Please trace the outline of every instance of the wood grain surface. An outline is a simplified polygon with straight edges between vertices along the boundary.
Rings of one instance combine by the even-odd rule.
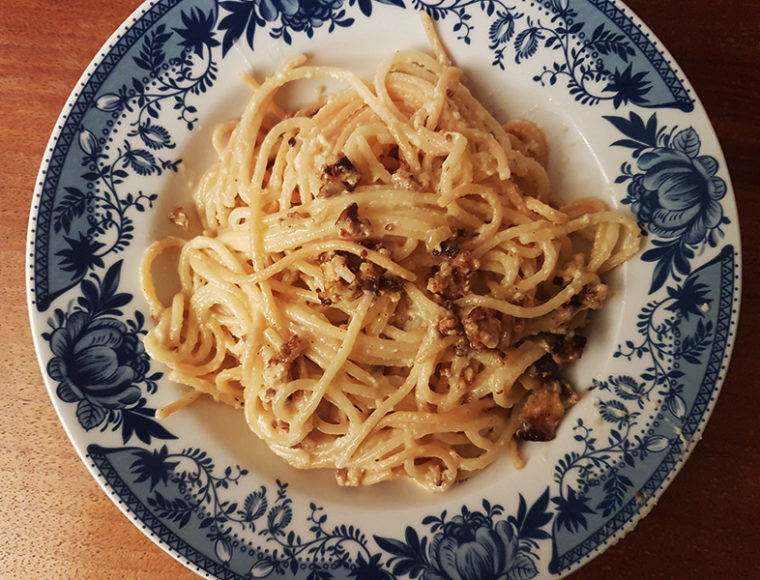
[[[75,454],[51,406],[35,356],[27,315],[24,267],[28,213],[40,160],[62,105],[88,63],[115,28],[138,6],[136,0],[1,0],[0,5],[0,247],[0,444],[0,578],[144,579],[196,577],[156,546],[126,519],[101,490]],[[744,250],[744,298],[738,339],[724,388],[701,443],[654,510],[622,541],[578,571],[572,578],[756,578],[760,540],[760,455],[756,450],[760,412],[760,357],[757,353],[760,310],[753,294],[760,286],[760,252],[755,251],[760,225],[760,4],[757,0],[666,2],[655,0],[629,0],[628,5],[656,32],[683,68],[709,113],[726,155],[740,211]]]

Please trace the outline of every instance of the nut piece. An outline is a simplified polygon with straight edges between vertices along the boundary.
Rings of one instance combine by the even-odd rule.
[[[323,185],[319,193],[319,197],[330,197],[330,196],[353,191],[360,181],[361,176],[349,159],[345,155],[335,163],[324,167],[323,172]]]
[[[502,327],[500,319],[491,311],[482,307],[475,307],[469,311],[461,318],[462,326],[472,348],[478,348],[481,346],[491,349],[496,348],[500,342]]]
[[[533,391],[528,394],[518,417],[518,429],[515,434],[515,438],[533,441],[549,441],[555,437],[557,427],[565,413],[565,407],[561,399],[562,389],[559,380],[554,380]]]
[[[358,210],[358,206],[355,202],[348,205],[339,215],[334,224],[339,228],[340,236],[344,238],[365,238],[369,236],[371,231],[370,224],[368,220],[359,217]]]
[[[427,290],[447,300],[454,300],[461,297],[469,292],[473,276],[480,266],[479,261],[473,257],[471,252],[468,250],[457,253],[452,259],[446,259],[442,261],[433,275],[428,278],[427,285]]]
[[[176,207],[168,213],[168,217],[170,222],[184,230],[187,230],[189,226],[189,219],[185,210],[181,207]]]
[[[278,351],[267,345],[262,348],[261,355],[265,359],[264,376],[264,383],[271,388],[276,385],[284,383],[292,379],[292,363],[303,351],[306,345],[297,334],[293,334],[282,346]],[[273,396],[271,393],[267,392],[269,399]]]
[[[565,335],[550,334],[546,336],[549,350],[554,361],[558,364],[563,364],[576,361],[581,358],[586,342],[586,337],[581,335],[576,334],[571,336]]]

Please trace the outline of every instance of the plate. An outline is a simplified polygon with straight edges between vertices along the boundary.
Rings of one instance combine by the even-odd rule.
[[[144,4],[122,25],[90,65],[63,110],[42,164],[30,216],[27,273],[30,316],[38,356],[53,404],[75,448],[102,487],[132,521],[164,549],[202,576],[224,578],[529,578],[567,575],[623,536],[651,508],[694,448],[715,403],[729,360],[739,308],[740,266],[738,218],[725,162],[708,119],[688,82],[656,38],[622,3],[603,0],[490,1],[362,0],[186,0],[160,0]],[[594,324],[584,358],[574,367],[572,380],[585,395],[564,420],[554,441],[523,445],[527,466],[517,471],[506,458],[446,493],[428,495],[398,481],[362,489],[339,488],[329,473],[295,471],[276,458],[250,433],[240,412],[204,400],[159,422],[154,411],[176,399],[182,388],[164,379],[164,369],[149,360],[139,339],[151,325],[136,275],[142,253],[150,242],[172,231],[167,212],[189,200],[192,188],[211,161],[210,133],[213,125],[241,111],[247,92],[237,75],[242,71],[265,75],[292,54],[306,53],[317,63],[341,65],[366,76],[392,50],[427,47],[417,10],[429,11],[453,59],[464,69],[473,90],[499,118],[526,117],[543,126],[552,148],[550,171],[554,189],[569,197],[592,192],[616,207],[632,211],[646,235],[643,251],[608,279],[615,294]]]

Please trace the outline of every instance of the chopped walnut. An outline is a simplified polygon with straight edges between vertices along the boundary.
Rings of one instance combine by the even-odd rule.
[[[189,226],[189,219],[185,210],[181,207],[175,207],[168,215],[170,222],[184,230],[187,230]]]
[[[277,352],[269,345],[262,347],[261,354],[265,361],[264,372],[264,384],[271,385],[281,384],[292,379],[292,363],[303,352],[305,345],[298,335],[293,334],[282,346]],[[269,388],[266,392],[269,398],[274,396]]]
[[[443,256],[447,258],[454,258],[459,254],[460,250],[459,245],[452,239],[448,239],[441,242],[438,249],[434,249],[432,253],[435,256]]]
[[[481,307],[475,307],[464,314],[461,318],[462,326],[472,348],[478,348],[481,346],[492,349],[497,347],[500,341],[502,328],[501,321],[492,311]]]
[[[474,382],[476,375],[476,370],[473,366],[468,365],[458,374],[453,373],[450,366],[443,366],[438,373],[440,378],[448,384],[450,388],[460,392],[466,390]]]
[[[565,407],[560,399],[561,390],[560,381],[556,380],[545,384],[541,388],[531,391],[526,397],[518,417],[518,429],[515,434],[515,438],[533,441],[549,441],[555,437],[557,427],[565,413]]]
[[[601,307],[608,297],[609,292],[608,287],[603,283],[599,282],[594,284],[588,284],[582,288],[580,292],[571,299],[570,304],[574,306],[581,306],[585,308],[595,310]]]
[[[373,262],[361,258],[353,254],[345,253],[330,252],[321,255],[319,261],[324,277],[324,291],[320,293],[320,298],[323,304],[328,305],[341,300],[353,298],[360,290],[378,295],[385,292],[396,292],[401,289],[402,284],[398,279],[387,276],[385,270]],[[381,248],[380,253],[384,253]]]
[[[549,350],[554,361],[558,364],[564,364],[570,362],[575,362],[581,358],[586,341],[585,337],[581,335],[574,335],[570,336],[566,335],[550,334],[546,336]]]
[[[463,331],[461,324],[458,318],[451,314],[438,321],[437,329],[441,336],[446,337],[456,335],[461,335]]]
[[[376,293],[379,289],[379,282],[382,276],[382,269],[372,262],[363,261],[360,265],[358,275],[359,285],[363,290],[372,291]]]
[[[369,261],[363,261],[360,266],[357,274],[358,284],[362,290],[378,295],[382,292],[394,292],[400,290],[401,284],[397,279],[384,276],[384,269]]]
[[[554,438],[557,427],[564,416],[565,410],[575,404],[580,399],[569,384],[557,378],[558,366],[549,353],[537,361],[527,369],[526,374],[538,382],[538,386],[527,394],[518,415],[518,428],[515,434],[515,438],[534,441],[547,441]]]
[[[371,231],[369,221],[359,217],[358,210],[358,204],[354,202],[348,205],[339,215],[334,224],[339,228],[340,236],[344,238],[365,238],[369,236]]]
[[[464,251],[459,253],[453,258],[442,261],[433,275],[428,278],[427,285],[427,290],[447,300],[454,300],[469,292],[473,276],[480,266],[479,261],[473,257],[471,251]]]
[[[346,256],[333,252],[329,252],[321,255],[319,260],[324,280],[324,291],[320,293],[320,298],[323,304],[329,305],[342,299],[347,299],[352,297],[357,293],[358,289],[356,282],[356,275],[348,265],[348,261]]]
[[[453,313],[449,313],[448,315],[438,321],[437,328],[439,334],[443,337],[458,337],[453,346],[455,356],[466,356],[470,350],[470,345],[460,321]]]
[[[291,362],[297,358],[303,349],[304,345],[299,336],[294,334],[283,345],[278,353],[269,362],[281,363],[282,362]]]
[[[323,184],[318,196],[327,197],[341,193],[353,191],[358,184],[361,178],[359,173],[349,159],[345,155],[336,162],[330,165],[325,166],[323,170]]]

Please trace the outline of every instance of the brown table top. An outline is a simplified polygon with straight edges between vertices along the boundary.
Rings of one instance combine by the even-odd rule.
[[[76,455],[53,411],[35,358],[27,316],[24,289],[25,236],[30,203],[40,160],[59,111],[84,68],[110,34],[137,7],[137,0],[69,0],[63,3],[34,0],[4,0],[0,6],[0,150],[3,161],[0,231],[0,390],[0,438],[5,458],[0,463],[0,577],[103,579],[114,578],[194,578],[194,574],[165,554],[125,518],[100,489]],[[628,5],[654,30],[686,72],[711,117],[727,158],[740,212],[744,252],[744,301],[738,339],[724,388],[702,441],[653,511],[626,538],[579,571],[574,578],[743,578],[759,568],[756,549],[760,544],[760,455],[756,451],[753,433],[760,415],[760,358],[752,349],[759,344],[756,332],[760,309],[751,294],[760,281],[760,253],[753,251],[760,229],[760,66],[760,4],[755,0],[664,2],[657,0],[629,0]]]

